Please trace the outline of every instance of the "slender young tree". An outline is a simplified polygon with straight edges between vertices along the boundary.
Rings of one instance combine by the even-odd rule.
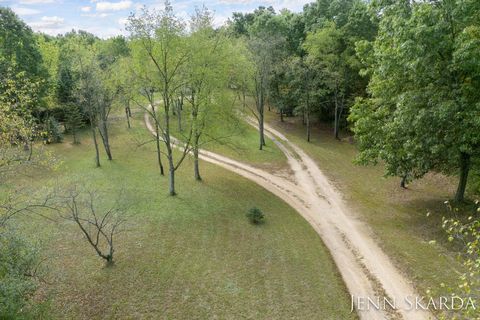
[[[216,32],[213,27],[213,13],[204,7],[201,9],[197,9],[190,22],[191,33],[188,39],[190,54],[185,72],[186,82],[189,93],[185,98],[188,100],[191,111],[192,141],[192,149],[194,157],[194,176],[196,180],[201,180],[199,165],[199,159],[200,141],[210,116],[216,110],[212,110],[220,103],[223,102],[221,96],[227,85],[228,79],[228,54],[226,37],[221,33]]]
[[[173,152],[174,142],[171,136],[171,115],[173,104],[173,99],[178,96],[178,92],[183,86],[182,71],[188,61],[189,53],[185,41],[185,25],[174,15],[172,6],[167,0],[163,11],[148,11],[145,7],[139,16],[134,15],[130,16],[128,28],[132,41],[132,52],[137,66],[142,65],[143,67],[138,69],[141,76],[146,75],[151,81],[151,87],[158,91],[162,99],[161,104],[163,112],[158,114],[158,133],[165,145],[169,172],[169,194],[173,196],[176,194],[175,185],[175,171],[179,168],[190,149],[191,133],[182,148],[182,152],[179,159],[175,161]],[[155,101],[150,104],[154,107]]]
[[[272,73],[273,63],[274,62],[272,56],[274,56],[279,45],[282,40],[283,39],[275,38],[265,33],[261,33],[250,39],[248,44],[251,54],[250,56],[254,64],[253,81],[253,95],[255,99],[255,109],[253,113],[258,120],[259,134],[259,149],[262,150],[265,145],[264,124],[264,117],[266,101],[268,96],[268,92],[270,77]]]
[[[73,144],[80,144],[79,135],[78,137],[79,130],[83,127],[84,123],[84,121],[83,116],[79,107],[75,104],[69,104],[67,105],[66,114],[66,119],[67,129],[69,130],[73,137]]]
[[[95,161],[96,167],[101,167],[99,147],[97,136],[98,122],[98,111],[97,107],[98,89],[100,86],[99,79],[95,76],[96,72],[94,64],[94,57],[92,51],[81,45],[83,44],[72,42],[72,49],[76,58],[76,70],[78,77],[78,81],[75,93],[78,100],[88,118],[90,129],[95,150]]]
[[[327,23],[325,27],[320,29],[313,33],[308,34],[304,46],[309,55],[310,61],[317,64],[316,69],[321,73],[325,87],[329,89],[333,96],[334,106],[334,137],[339,140],[340,123],[345,106],[347,78],[346,80],[347,70],[346,56],[342,52],[342,31],[336,27],[335,23]]]

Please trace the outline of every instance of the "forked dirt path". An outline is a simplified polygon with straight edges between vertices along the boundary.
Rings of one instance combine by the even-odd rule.
[[[320,236],[330,252],[353,299],[357,313],[362,320],[405,319],[412,320],[435,319],[429,312],[422,310],[417,310],[405,300],[409,297],[412,302],[417,295],[412,285],[400,272],[372,238],[365,225],[349,214],[340,194],[314,162],[303,150],[291,142],[278,131],[266,125],[265,130],[266,135],[283,151],[293,172],[294,177],[279,176],[212,152],[201,150],[200,155],[201,159],[220,166],[251,180],[281,198],[291,206],[307,220]],[[149,131],[155,135],[155,131],[147,112],[145,118],[145,123]],[[369,297],[373,303],[358,305],[359,301],[365,302]],[[384,302],[384,298],[396,306],[395,310]],[[249,123],[255,126],[253,120],[249,119]],[[378,309],[373,304],[380,304]]]

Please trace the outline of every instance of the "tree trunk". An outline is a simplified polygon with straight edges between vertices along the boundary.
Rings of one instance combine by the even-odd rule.
[[[169,192],[170,196],[174,196],[176,195],[175,186],[175,169],[172,156],[171,154],[169,157]]]
[[[102,120],[99,127],[99,131],[102,141],[105,150],[109,161],[113,159],[112,156],[110,147],[109,143],[108,130],[107,122],[104,120]]]
[[[172,197],[176,195],[175,186],[175,166],[173,157],[173,153],[170,134],[170,113],[169,115],[170,109],[170,100],[168,88],[168,84],[169,83],[165,82],[165,86],[163,96],[165,116],[165,133],[164,137],[167,150],[167,155],[169,166],[169,193]]]
[[[283,109],[280,109],[280,118],[281,122],[284,122],[284,118],[283,115],[284,117],[283,110]]]
[[[100,167],[100,163],[99,150],[98,144],[96,136],[96,131],[94,126],[92,125],[91,124],[92,136],[95,148],[96,156],[96,167]]]
[[[334,96],[335,102],[334,121],[334,135],[335,139],[339,140],[339,112],[338,93],[338,84],[336,84],[335,89]]]
[[[77,129],[76,128],[72,128],[73,144],[79,144],[78,136],[77,131]]]
[[[131,127],[130,119],[131,113],[130,108],[127,104],[127,107],[125,107],[125,111],[127,123],[129,130]]]
[[[404,175],[401,180],[400,184],[401,188],[406,189],[407,189],[406,185],[407,175]]]
[[[199,169],[199,154],[198,141],[195,142],[195,147],[193,148],[194,158],[194,172],[195,180],[200,181],[202,180]],[[198,140],[198,138],[195,138],[195,140]]]
[[[157,160],[158,162],[160,173],[163,177],[164,175],[164,169],[161,158],[160,139],[159,130],[157,124],[155,120],[156,139]]]
[[[27,143],[29,144],[26,144],[28,148],[29,155],[28,156],[27,161],[31,161],[32,160],[33,152],[33,139],[32,139]]]
[[[335,139],[339,140],[339,133],[338,122],[339,124],[338,117],[338,106],[337,101],[335,101],[335,110],[334,127],[334,135]],[[334,99],[336,100],[336,98]]]
[[[308,109],[308,107],[305,113],[306,119],[307,136],[307,142],[310,142],[311,136],[310,118],[310,113]]]
[[[246,90],[244,89],[242,89],[242,93],[243,99],[242,104],[243,102],[243,110],[245,110],[246,106]]]
[[[259,150],[263,150],[263,148],[266,144],[265,145],[264,130],[264,123],[263,114],[260,114],[259,121]]]
[[[181,117],[182,110],[181,110],[182,108],[180,104],[179,102],[177,112],[178,128],[179,132],[182,132],[182,115]]]
[[[154,121],[155,127],[155,140],[156,144],[157,160],[160,172],[160,175],[164,176],[164,169],[161,158],[160,138],[160,134],[158,122],[157,115],[155,107],[153,103],[153,98],[150,102],[150,104],[152,112],[152,117]]]
[[[464,196],[466,188],[470,166],[470,154],[464,153],[466,152],[461,152],[460,155],[460,178],[458,186],[455,197],[455,202],[460,202],[464,201]]]

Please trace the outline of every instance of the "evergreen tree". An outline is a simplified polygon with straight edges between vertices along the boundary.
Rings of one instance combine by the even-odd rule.
[[[68,132],[72,133],[73,139],[73,144],[79,144],[80,142],[78,134],[79,130],[83,127],[84,123],[83,115],[82,114],[80,109],[77,105],[73,104],[68,104],[66,110],[66,123]]]

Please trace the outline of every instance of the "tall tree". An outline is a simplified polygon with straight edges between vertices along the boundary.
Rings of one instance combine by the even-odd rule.
[[[248,46],[250,53],[250,58],[253,63],[253,71],[252,78],[253,82],[252,95],[255,100],[255,109],[252,109],[254,116],[257,118],[259,130],[259,149],[262,150],[265,145],[264,126],[264,121],[265,107],[269,93],[270,84],[275,63],[280,60],[282,49],[285,45],[285,38],[273,36],[268,33],[264,32],[251,37],[248,41]]]
[[[480,137],[479,104],[480,80],[478,76],[480,27],[478,18],[480,7],[477,1],[442,0],[434,2],[417,2],[395,1],[380,8],[382,15],[378,37],[372,44],[364,43],[358,47],[372,77],[369,86],[371,97],[357,101],[351,117],[355,124],[354,130],[359,140],[360,153],[359,160],[365,163],[385,160],[387,174],[419,178],[432,169],[450,174],[458,171],[459,179],[455,200],[463,201],[469,171],[473,157],[478,157]]]
[[[169,192],[172,196],[176,194],[175,185],[175,171],[179,168],[189,151],[191,135],[187,139],[179,159],[175,161],[173,152],[174,142],[171,136],[171,114],[174,98],[178,95],[178,91],[183,87],[182,70],[188,61],[189,53],[185,41],[185,26],[174,14],[172,6],[167,0],[163,11],[150,11],[144,8],[139,16],[134,15],[130,16],[128,29],[131,35],[133,44],[132,48],[134,59],[142,59],[136,63],[144,64],[148,63],[149,67],[141,69],[141,76],[150,79],[152,90],[158,90],[161,96],[163,109],[161,121],[156,121],[159,129],[159,133],[165,145],[169,169]],[[152,107],[157,103],[152,100]]]
[[[185,72],[186,80],[186,86],[189,93],[185,98],[188,100],[191,113],[192,139],[192,149],[194,157],[194,176],[196,180],[201,180],[199,165],[199,152],[201,139],[208,121],[210,121],[215,108],[223,103],[222,95],[227,86],[228,78],[228,72],[230,68],[229,60],[228,56],[230,52],[227,49],[228,44],[227,39],[223,33],[215,32],[213,25],[213,13],[204,7],[201,9],[197,9],[195,14],[192,18],[190,24],[191,33],[188,39],[190,54]]]
[[[342,32],[338,29],[334,23],[327,23],[327,25],[313,33],[309,33],[305,42],[305,47],[310,57],[316,60],[319,66],[318,69],[321,73],[324,80],[324,84],[333,95],[334,105],[334,135],[336,139],[339,139],[340,120],[344,110],[346,97],[347,75],[347,65],[346,58],[343,54],[342,41]]]

